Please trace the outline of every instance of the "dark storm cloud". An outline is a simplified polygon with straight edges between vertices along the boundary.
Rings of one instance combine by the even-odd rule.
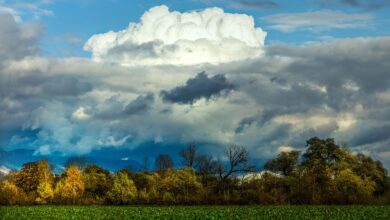
[[[161,91],[160,95],[165,102],[168,102],[184,104],[191,104],[200,99],[204,98],[207,100],[213,97],[221,96],[223,93],[227,93],[235,88],[233,84],[229,82],[225,76],[220,74],[210,77],[207,76],[205,72],[201,72],[194,78],[189,79],[184,86],[179,86],[169,91]]]
[[[369,144],[373,144],[379,142],[385,141],[389,141],[390,139],[390,124],[379,125],[371,124],[370,125],[369,122],[364,125],[361,126],[361,128],[355,130],[353,133],[354,138],[352,139],[351,144],[357,146]]]
[[[133,115],[134,114],[143,114],[147,112],[151,109],[151,107],[154,102],[154,95],[151,93],[150,93],[143,96],[139,96],[133,101],[128,104],[125,108],[124,112],[127,114]]]

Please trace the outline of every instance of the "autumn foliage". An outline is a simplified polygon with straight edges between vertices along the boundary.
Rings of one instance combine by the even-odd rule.
[[[164,154],[157,157],[155,163],[156,171],[145,170],[139,171],[124,169],[114,173],[94,164],[79,167],[72,163],[60,174],[55,174],[47,161],[42,161],[26,163],[19,171],[12,171],[9,175],[2,178],[0,182],[0,203],[4,205],[47,204],[113,204],[117,205],[134,204],[385,204],[390,202],[390,186],[388,174],[380,162],[362,154],[354,154],[344,147],[340,147],[333,139],[321,139],[314,137],[307,141],[306,151],[302,154],[298,151],[281,152],[277,157],[265,163],[263,169],[256,168],[255,164],[251,163],[249,155],[245,148],[233,145],[227,148],[225,157],[228,161],[220,161],[209,155],[198,155],[194,144],[182,150],[178,154],[183,158],[182,167],[175,169],[173,165],[173,160],[168,155]]]

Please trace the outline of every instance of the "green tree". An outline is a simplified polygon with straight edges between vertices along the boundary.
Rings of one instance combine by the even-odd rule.
[[[375,184],[375,188],[374,193],[377,197],[378,196],[382,195],[389,191],[390,191],[390,186],[388,180],[387,182],[388,174],[388,173],[386,169],[385,169],[380,161],[376,161],[371,158],[371,157],[363,155],[364,154],[359,154],[355,157],[357,157],[356,161],[356,165],[353,167],[353,171],[359,176],[364,179],[371,179]]]
[[[128,176],[128,175],[122,172],[120,172],[115,175],[113,184],[112,188],[107,194],[108,198],[112,203],[117,204],[128,204],[132,202],[136,198],[137,194],[137,190],[134,183]]]
[[[159,187],[161,179],[159,175],[156,173],[149,173],[143,172],[145,173],[129,173],[127,174],[131,177],[135,184],[138,191],[138,196],[141,201],[149,203],[157,202],[159,198]]]
[[[161,186],[162,194],[169,198],[164,201],[171,202],[182,202],[186,203],[190,201],[194,201],[199,199],[199,194],[202,188],[202,184],[198,178],[195,174],[195,171],[191,168],[183,168],[176,171],[174,170],[167,170],[161,182]]]
[[[264,166],[265,169],[268,170],[275,172],[281,172],[283,175],[288,176],[297,168],[299,155],[300,151],[293,151],[289,152],[282,152],[278,155],[276,159],[273,159],[267,162]]]
[[[349,169],[345,169],[338,174],[335,180],[337,185],[337,188],[340,193],[340,201],[345,204],[363,203],[367,203],[373,200],[372,199],[373,193],[375,189],[375,183],[368,179],[363,179],[356,175],[353,171]]]
[[[87,196],[95,198],[101,198],[105,196],[109,189],[111,189],[113,183],[113,179],[109,171],[101,167],[94,164],[86,167],[85,168],[82,173],[82,177],[84,184],[85,190],[84,192]]]
[[[333,138],[323,139],[317,138],[319,137],[314,137],[308,140],[307,141],[307,147],[308,147],[306,151],[303,155],[303,164],[309,166],[314,163],[319,163],[328,165],[336,162],[340,160],[340,153],[341,149],[340,148],[335,142]]]

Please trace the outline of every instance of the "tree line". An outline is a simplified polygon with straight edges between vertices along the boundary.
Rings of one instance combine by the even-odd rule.
[[[305,152],[293,151],[279,153],[276,158],[266,162],[261,172],[250,162],[248,152],[242,147],[234,145],[227,147],[225,154],[227,161],[222,162],[209,155],[199,155],[195,146],[191,145],[179,151],[184,166],[175,169],[170,155],[162,154],[155,159],[155,170],[151,171],[147,169],[149,163],[145,159],[145,169],[137,171],[126,169],[113,173],[95,164],[84,164],[77,161],[70,161],[68,165],[60,175],[54,174],[52,166],[45,160],[24,164],[20,170],[11,172],[0,180],[0,204],[6,205],[51,204],[111,204],[115,205],[136,204],[390,204],[390,183],[387,171],[380,162],[362,154],[354,154],[345,147],[335,143],[334,139],[322,139],[315,137],[308,140]]]

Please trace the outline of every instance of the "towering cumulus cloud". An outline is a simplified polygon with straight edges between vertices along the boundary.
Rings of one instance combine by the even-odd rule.
[[[254,22],[253,17],[243,14],[235,14],[225,13],[221,8],[209,8],[202,11],[198,11],[181,13],[176,11],[170,12],[167,6],[162,5],[157,7],[152,8],[142,16],[139,23],[130,23],[127,29],[117,32],[112,31],[102,34],[97,34],[92,36],[85,45],[84,49],[92,52],[93,59],[96,61],[118,62],[124,65],[162,65],[166,64],[183,65],[190,65],[202,63],[211,63],[215,64],[240,60],[262,56],[264,41],[266,34],[261,28],[256,28]]]

